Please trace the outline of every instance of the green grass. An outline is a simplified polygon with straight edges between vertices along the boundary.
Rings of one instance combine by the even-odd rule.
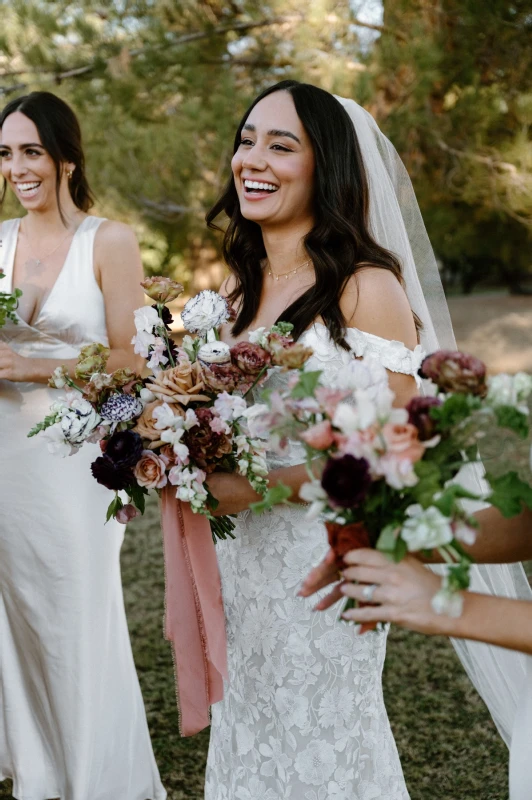
[[[507,750],[500,739],[482,702],[473,689],[447,641],[393,629],[390,636],[384,676],[386,702],[412,800],[507,800]],[[169,647],[162,635],[163,593],[164,587],[158,509],[152,500],[148,505],[146,515],[130,526],[122,554],[124,589],[133,648],[151,730],[156,758],[170,800],[201,800],[208,736],[208,731],[191,738],[181,739],[178,733],[172,662]],[[9,782],[0,785],[0,798],[10,798]]]

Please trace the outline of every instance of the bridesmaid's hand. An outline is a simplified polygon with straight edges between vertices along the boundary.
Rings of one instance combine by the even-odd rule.
[[[17,354],[9,346],[4,343],[0,342],[0,379],[12,381],[20,381],[31,380],[29,369],[31,359],[26,358]]]
[[[236,474],[220,472],[214,472],[209,475],[207,479],[207,485],[211,494],[219,501],[219,504],[213,512],[213,516],[220,516],[236,514],[248,508],[250,504],[259,501],[261,498],[259,494],[255,492],[246,478]]]
[[[432,608],[431,601],[441,586],[441,578],[410,555],[399,563],[391,563],[383,554],[371,549],[358,549],[349,552],[344,558],[345,563],[349,565],[342,573],[345,581],[340,588],[341,595],[365,602],[364,591],[368,583],[376,585],[371,605],[348,610],[343,617],[358,623],[375,622],[391,622],[414,631],[431,635],[452,635],[456,620],[445,614],[437,614]]]

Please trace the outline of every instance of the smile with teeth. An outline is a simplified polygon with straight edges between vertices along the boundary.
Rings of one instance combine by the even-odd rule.
[[[247,191],[263,191],[267,192],[272,193],[277,191],[279,187],[270,183],[261,182],[249,180],[245,179],[244,182],[244,186]]]
[[[40,186],[40,182],[28,182],[26,183],[17,183],[17,189],[19,194],[25,197],[30,197],[35,195]]]

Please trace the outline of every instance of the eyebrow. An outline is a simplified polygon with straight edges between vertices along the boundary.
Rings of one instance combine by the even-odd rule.
[[[44,149],[43,145],[39,143],[27,143],[19,145],[19,149],[23,149],[33,147],[38,147]],[[12,148],[8,145],[0,144],[0,146],[4,149],[11,150]]]
[[[296,135],[291,132],[286,130],[276,129],[272,129],[267,132],[267,136],[280,137],[287,137],[295,140],[298,144],[302,144],[300,140]],[[256,132],[256,128],[253,124],[247,123],[243,126],[243,130],[247,130],[252,132]]]

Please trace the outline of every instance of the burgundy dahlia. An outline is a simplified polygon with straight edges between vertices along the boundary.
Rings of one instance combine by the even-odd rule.
[[[94,478],[108,489],[115,491],[122,490],[136,483],[131,467],[118,466],[106,455],[102,455],[95,460],[91,465],[91,471]]]
[[[265,349],[256,344],[248,342],[241,342],[231,347],[231,357],[234,364],[247,376],[256,376],[266,367],[271,363],[271,356]]]
[[[486,366],[482,361],[471,355],[457,351],[440,350],[426,357],[420,367],[419,374],[422,378],[431,379],[442,391],[477,395],[483,397],[487,393],[486,378]]]
[[[130,430],[125,430],[113,434],[107,441],[105,456],[113,462],[116,467],[121,468],[127,468],[134,467],[141,457],[143,449],[142,438],[138,433]]]
[[[356,507],[363,501],[372,483],[368,461],[363,458],[357,458],[348,454],[341,457],[329,459],[323,471],[321,482],[322,487],[327,494],[332,505],[347,509]]]
[[[213,431],[209,423],[215,416],[210,408],[200,408],[195,411],[199,423],[188,430],[183,437],[183,441],[189,449],[191,459],[202,469],[209,473],[213,471],[221,458],[231,452],[232,448],[231,442],[227,435]]]
[[[418,431],[418,436],[420,441],[426,441],[432,438],[436,432],[437,423],[430,415],[430,409],[442,405],[442,401],[438,397],[428,396],[424,397],[420,396],[416,396],[411,399],[406,408],[409,415],[408,422],[416,427]]]

